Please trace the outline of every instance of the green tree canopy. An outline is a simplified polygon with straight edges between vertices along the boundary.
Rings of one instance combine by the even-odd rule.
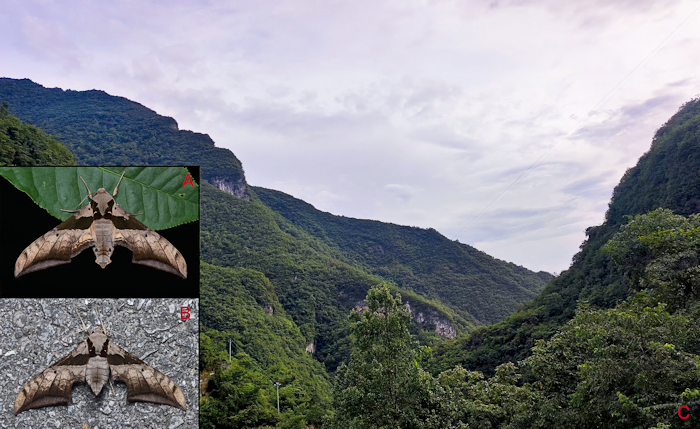
[[[557,427],[596,427],[617,428],[648,427],[661,423],[677,426],[680,422],[676,414],[679,406],[685,403],[693,404],[695,414],[700,412],[698,401],[700,397],[700,335],[699,312],[690,315],[684,313],[670,314],[663,304],[651,308],[645,305],[649,298],[643,295],[612,310],[595,310],[585,306],[580,307],[575,318],[565,325],[562,331],[546,342],[542,341],[534,348],[533,355],[524,361],[525,366],[531,373],[544,398],[542,410],[560,410],[550,414]]]
[[[619,264],[623,266],[633,286],[638,289],[648,289],[653,297],[668,304],[671,310],[691,305],[700,299],[700,215],[695,214],[688,217],[674,215],[669,209],[658,209],[646,214],[634,216],[603,248]]]
[[[334,398],[334,415],[329,424],[330,428],[379,429],[400,428],[441,429],[481,427],[520,427],[516,424],[531,420],[536,413],[536,396],[526,387],[517,387],[519,375],[514,364],[505,364],[498,367],[493,378],[486,381],[482,373],[467,371],[460,367],[446,371],[435,377],[423,370],[422,363],[431,356],[428,348],[419,346],[411,337],[408,330],[410,315],[398,296],[394,297],[385,283],[370,289],[366,299],[367,308],[352,314],[351,338],[353,346],[349,364],[339,367]]]
[[[402,305],[400,296],[393,297],[387,284],[382,284],[369,290],[366,300],[367,309],[352,312],[351,336],[353,347],[348,365],[343,364],[338,370],[334,401],[335,418],[330,427],[343,428],[374,428],[411,427],[410,422],[414,419],[416,411],[421,405],[420,378],[424,375],[419,365],[419,349],[411,338],[408,328],[411,317],[409,311]]]
[[[74,159],[69,150],[55,139],[36,127],[22,122],[11,114],[7,103],[3,103],[0,107],[0,166],[26,166],[49,165],[74,165]]]

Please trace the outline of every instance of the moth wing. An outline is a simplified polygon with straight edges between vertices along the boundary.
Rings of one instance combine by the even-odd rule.
[[[113,210],[113,225],[115,229],[114,234],[116,244],[126,247],[133,252],[132,262],[175,274],[183,278],[187,278],[187,267],[185,259],[175,246],[166,239],[143,224],[115,203]]]
[[[134,355],[127,352],[120,347],[110,342],[107,358],[112,376],[114,380],[124,382],[127,386],[127,400],[147,402],[169,405],[183,410],[187,409],[184,395],[181,389],[168,377],[161,372],[146,364]]]
[[[92,208],[88,205],[84,207],[77,213],[37,239],[22,251],[16,262],[14,273],[15,277],[54,266],[69,263],[73,257],[94,244],[94,239],[91,226],[93,222]]]
[[[29,409],[71,402],[71,389],[74,384],[85,380],[85,367],[89,356],[86,342],[83,342],[70,353],[28,381],[23,387],[17,396],[14,403],[14,415]]]

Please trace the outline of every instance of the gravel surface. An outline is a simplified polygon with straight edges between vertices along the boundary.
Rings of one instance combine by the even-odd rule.
[[[65,428],[78,429],[167,428],[198,428],[198,299],[6,299],[0,299],[0,393],[1,397],[0,428]],[[170,406],[140,402],[126,401],[127,388],[124,383],[113,383],[115,394],[108,383],[97,398],[85,383],[73,385],[71,403],[29,410],[14,416],[13,409],[15,398],[26,382],[75,348],[77,344],[69,345],[60,340],[78,343],[87,337],[74,308],[76,307],[88,328],[101,325],[96,311],[98,307],[110,340],[171,378],[184,392],[187,405],[186,412]],[[185,321],[180,319],[180,306],[189,306],[191,318]]]

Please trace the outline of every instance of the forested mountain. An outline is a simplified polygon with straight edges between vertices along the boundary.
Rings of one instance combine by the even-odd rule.
[[[280,303],[274,287],[266,277],[259,272],[243,268],[229,269],[202,263],[201,267],[200,362],[202,384],[201,389],[207,399],[201,402],[202,427],[256,427],[275,424],[278,420],[274,382],[280,382],[280,406],[285,412],[281,418],[282,423],[290,424],[295,420],[320,421],[330,403],[330,381],[324,367],[305,351],[306,340]],[[229,346],[232,357],[229,361]]]
[[[536,273],[491,257],[471,247],[448,240],[436,231],[340,217],[315,210],[312,206],[283,193],[247,186],[240,162],[229,150],[217,148],[207,135],[178,130],[176,120],[158,115],[140,104],[96,90],[80,92],[46,88],[27,80],[0,79],[0,102],[7,101],[10,112],[26,122],[42,128],[71,149],[77,164],[115,164],[126,165],[201,164],[201,183],[202,333],[202,401],[203,421],[216,422],[215,427],[242,427],[280,424],[285,427],[302,427],[307,423],[319,424],[330,400],[328,372],[349,356],[349,310],[365,307],[364,298],[372,286],[388,280],[392,291],[401,293],[412,314],[411,332],[425,343],[434,344],[484,323],[496,321],[513,311],[519,303],[534,296],[551,276],[546,273]],[[286,415],[277,416],[271,404],[273,377],[285,385],[279,390]],[[235,355],[229,362],[226,343],[230,338]]]
[[[37,127],[24,123],[12,115],[7,104],[0,104],[0,166],[26,166],[49,165],[72,165],[74,161],[73,157],[67,148]]]
[[[514,264],[498,260],[470,246],[450,240],[433,229],[422,229],[369,220],[363,220],[334,215],[316,210],[312,205],[281,192],[257,187],[252,187],[261,201],[296,226],[330,246],[338,249],[346,260],[368,272],[394,282],[400,287],[449,305],[457,314],[468,320],[475,319],[481,323],[492,323],[501,320],[512,312],[518,303],[533,297],[541,288],[542,284],[552,278],[551,274],[544,272],[536,273]]]
[[[247,218],[250,225],[239,225],[240,221],[233,216],[229,224],[215,224],[212,228],[225,228],[213,240],[232,235],[238,240],[226,248],[228,257],[216,259],[220,265],[243,266],[256,258],[263,260],[272,259],[265,244],[279,233],[275,229],[246,242],[241,241],[241,233],[274,212],[281,214],[270,221],[288,235],[285,239],[307,244],[310,239],[318,253],[350,268],[365,278],[357,293],[352,293],[352,286],[341,286],[348,279],[333,279],[344,296],[343,313],[362,300],[369,286],[383,279],[392,281],[404,290],[404,297],[414,296],[415,307],[431,299],[430,310],[422,316],[429,321],[446,318],[450,325],[445,333],[454,334],[456,329],[500,320],[515,309],[518,303],[533,297],[551,276],[544,272],[536,274],[516,265],[497,260],[469,246],[450,241],[435,231],[341,217],[317,211],[310,205],[279,192],[256,188],[261,204],[253,202],[245,210],[255,212]],[[69,147],[80,164],[160,164],[198,162],[202,164],[202,177],[217,187],[248,201],[253,191],[247,187],[240,161],[228,150],[214,147],[213,141],[206,135],[179,130],[174,119],[161,116],[141,105],[121,97],[111,96],[102,91],[76,91],[45,88],[29,80],[0,79],[0,100],[8,102],[12,112],[24,120],[46,130]],[[313,329],[303,328],[310,322],[301,315],[307,310],[294,311],[294,306],[305,307],[294,300],[284,301],[311,342]],[[209,258],[206,249],[210,247],[206,239],[203,245],[205,261]],[[304,289],[307,280],[297,280],[299,286],[292,289]],[[283,261],[288,249],[273,256]],[[243,249],[251,255],[245,258],[238,257]],[[273,275],[273,282],[282,282],[282,277]],[[307,294],[314,297],[316,291],[314,285]],[[317,264],[328,266],[329,262],[325,260]],[[209,229],[204,221],[203,230]],[[267,276],[271,274],[259,267]]]
[[[627,216],[639,215],[658,208],[666,208],[681,216],[700,212],[700,99],[695,99],[682,106],[676,114],[656,132],[650,150],[640,158],[636,166],[627,171],[614,191],[603,225],[587,228],[587,239],[574,257],[570,268],[551,281],[537,297],[503,321],[487,327],[482,327],[452,343],[438,349],[438,369],[446,369],[458,364],[490,373],[501,363],[520,361],[529,355],[536,340],[549,338],[561,328],[562,324],[574,316],[578,301],[584,301],[595,307],[612,308],[633,292],[625,266],[618,266],[601,248],[628,220]]]
[[[122,97],[113,96],[99,90],[79,91],[46,88],[27,79],[19,80],[0,77],[0,103],[8,102],[10,112],[25,122],[36,126],[50,134],[69,148],[79,165],[201,165],[203,178],[238,196],[245,196],[246,183],[241,163],[230,150],[215,147],[213,141],[208,135],[178,129],[177,123],[173,118],[162,116],[140,104]]]

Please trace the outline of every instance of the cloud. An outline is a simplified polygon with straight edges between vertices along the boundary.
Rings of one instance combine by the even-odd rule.
[[[414,189],[410,186],[406,185],[394,184],[387,184],[382,188],[395,198],[400,201],[405,202],[413,198],[414,193]]]
[[[572,196],[577,197],[586,198],[594,200],[605,201],[611,197],[610,189],[611,181],[611,177],[615,177],[611,171],[607,171],[597,176],[584,178],[580,180],[574,181],[561,188],[561,191]]]
[[[576,131],[573,135],[572,139],[585,140],[588,144],[601,145],[609,144],[610,139],[622,133],[635,128],[643,120],[652,116],[659,111],[667,111],[682,104],[686,97],[677,93],[665,93],[665,94],[657,96],[635,103],[624,105],[613,111],[608,111],[602,114],[595,112],[591,114],[595,116],[603,116],[603,120],[599,122],[584,126]]]

